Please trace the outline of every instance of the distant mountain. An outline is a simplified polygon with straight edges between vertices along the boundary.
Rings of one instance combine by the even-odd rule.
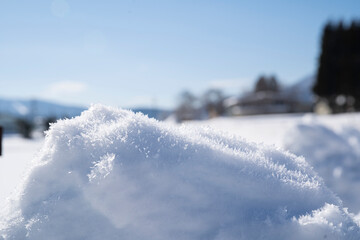
[[[30,119],[34,117],[40,117],[45,118],[49,117],[60,118],[68,117],[68,118],[80,115],[82,111],[86,109],[85,107],[73,106],[69,106],[50,102],[41,100],[29,100],[7,99],[0,99],[0,115],[6,115],[19,118],[26,118]]]
[[[69,118],[74,117],[80,115],[82,111],[86,110],[88,108],[77,106],[71,106],[40,100],[30,100],[8,99],[0,99],[0,115],[5,116],[9,116],[13,118],[20,118],[31,119],[35,117],[47,118],[52,117],[57,119],[66,117]],[[159,120],[163,120],[171,114],[171,111],[155,108],[133,108],[132,111],[136,112],[140,112],[149,117],[154,118]]]

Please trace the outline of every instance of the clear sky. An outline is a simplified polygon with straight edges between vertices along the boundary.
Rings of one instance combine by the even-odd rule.
[[[332,0],[272,0],[176,0],[96,0],[56,0],[52,1],[0,0],[0,98],[34,98],[87,106],[92,103],[100,103],[123,107],[152,106],[170,108],[176,105],[177,95],[186,89],[198,94],[212,87],[221,87],[227,94],[238,94],[252,87],[254,81],[260,74],[275,74],[283,84],[290,84],[316,72],[322,28],[327,21],[360,19],[360,1]]]

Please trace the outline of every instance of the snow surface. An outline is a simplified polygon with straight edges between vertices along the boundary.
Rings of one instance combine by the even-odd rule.
[[[226,131],[236,135],[242,136],[249,140],[259,143],[264,143],[285,149],[298,155],[304,156],[306,160],[324,180],[327,186],[337,194],[344,201],[344,206],[348,207],[350,211],[356,213],[360,216],[360,114],[356,113],[348,113],[350,114],[326,115],[307,114],[251,116],[247,117],[218,118],[203,122],[197,121],[186,123],[195,127],[206,125],[220,131]]]
[[[354,115],[352,119],[347,116],[347,121],[342,124],[338,119],[337,124],[325,123],[319,119],[311,117],[306,118],[288,131],[287,136],[291,136],[284,139],[284,147],[294,153],[305,156],[307,160],[321,176],[325,179],[326,185],[342,198],[345,206],[351,211],[360,214],[360,115]]]
[[[6,205],[0,215],[0,236],[5,239],[323,239],[360,239],[359,226],[355,223],[354,216],[343,209],[342,202],[324,185],[323,181],[302,158],[276,148],[248,142],[240,138],[206,128],[184,126],[180,127],[158,122],[143,115],[99,105],[94,105],[79,117],[61,121],[51,126],[42,149],[29,170],[21,188]]]
[[[43,138],[36,138],[31,140],[22,138],[18,135],[9,135],[5,134],[3,140],[3,154],[0,158],[0,212],[4,207],[6,199],[20,184],[24,174],[24,169],[31,165],[31,159],[35,157],[37,152],[41,147],[43,143]]]

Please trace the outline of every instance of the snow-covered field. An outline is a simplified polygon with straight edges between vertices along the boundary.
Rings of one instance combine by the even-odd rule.
[[[0,158],[0,207],[0,238],[9,239],[325,239],[360,239],[359,216],[355,216],[360,210],[360,114],[351,114],[318,117],[314,115],[274,115],[238,118],[220,118],[202,122],[193,122],[180,126],[150,120],[140,114],[95,105],[80,117],[55,123],[45,140],[26,141],[15,137],[6,137],[4,141],[4,156]],[[298,157],[287,150],[306,157]],[[40,153],[35,150],[43,145]]]
[[[27,167],[31,166],[31,161],[36,155],[38,151],[41,147],[43,143],[44,139],[42,138],[37,138],[33,140],[29,140],[21,138],[20,135],[5,135],[3,141],[3,156],[0,156],[0,211],[4,208],[4,204],[7,197],[18,187],[21,182],[22,178],[24,177],[24,173]]]

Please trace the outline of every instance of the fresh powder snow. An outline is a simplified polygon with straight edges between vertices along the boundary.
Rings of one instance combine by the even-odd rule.
[[[0,222],[0,239],[181,239],[360,239],[360,229],[353,216],[344,207],[341,200],[332,193],[303,157],[299,157],[272,146],[247,142],[241,138],[204,127],[176,126],[150,119],[142,114],[98,105],[94,105],[78,117],[59,121],[51,126],[47,134],[43,147],[29,169],[22,185],[1,211]]]
[[[284,147],[294,153],[299,155],[303,155],[306,159],[324,179],[327,186],[340,196],[343,201],[345,206],[352,212],[360,214],[360,122],[360,117],[355,121],[354,116],[349,115],[344,123],[341,123],[338,118],[334,127],[331,123],[325,123],[319,119],[311,117],[306,117],[295,126],[288,130],[287,136],[284,140]],[[341,119],[341,116],[336,117]]]
[[[236,135],[244,137],[248,140],[258,143],[263,143],[287,150],[299,156],[304,156],[306,160],[325,181],[325,185],[341,198],[343,205],[350,209],[349,211],[355,213],[360,217],[360,174],[360,113],[351,113],[331,115],[319,115],[318,114],[294,114],[272,115],[249,116],[243,117],[221,117],[205,121],[191,121],[186,124],[196,127],[207,125],[218,131],[226,131]]]

